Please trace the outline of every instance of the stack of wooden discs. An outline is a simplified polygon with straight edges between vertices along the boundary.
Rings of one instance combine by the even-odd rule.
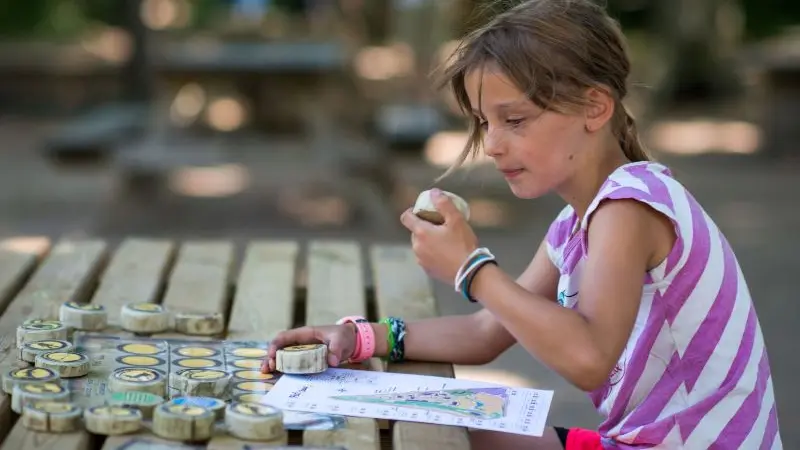
[[[153,433],[160,437],[171,440],[193,442],[206,440],[211,437],[216,416],[210,409],[200,406],[177,403],[173,400],[159,405],[154,412],[152,428]]]

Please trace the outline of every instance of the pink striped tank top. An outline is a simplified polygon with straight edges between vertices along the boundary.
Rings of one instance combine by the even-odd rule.
[[[643,202],[670,219],[675,227],[677,240],[670,254],[659,266],[645,274],[640,309],[626,347],[604,387],[590,393],[591,400],[605,419],[599,429],[606,449],[782,449],[768,358],[758,320],[745,279],[730,245],[715,224],[686,189],[676,180],[665,166],[652,162],[628,163],[614,171],[604,183],[580,224],[572,208],[567,206],[551,225],[546,238],[550,258],[560,271],[558,301],[563,307],[575,308],[580,301],[579,280],[586,255],[587,219],[603,199],[633,199]]]

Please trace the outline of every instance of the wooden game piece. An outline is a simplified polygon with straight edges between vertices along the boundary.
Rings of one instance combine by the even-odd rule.
[[[32,402],[40,401],[57,402],[68,402],[70,398],[70,394],[68,390],[59,383],[51,382],[46,383],[32,384],[16,385],[12,391],[12,400],[11,409],[18,414],[22,413],[24,406]]]
[[[223,420],[225,416],[225,412],[227,404],[224,400],[218,398],[195,396],[185,396],[183,397],[178,397],[171,400],[171,403],[175,405],[190,406],[200,406],[210,410],[214,413],[216,420]]]
[[[106,309],[101,305],[89,303],[83,304],[72,302],[65,302],[60,306],[59,313],[59,320],[66,326],[77,330],[92,331],[99,331],[106,328],[108,320],[108,314]]]
[[[9,370],[3,377],[2,386],[3,391],[8,394],[12,394],[14,387],[29,384],[60,383],[60,377],[58,373],[50,369],[44,368],[30,367],[28,368],[17,368]]]
[[[225,412],[225,423],[227,427],[228,433],[241,439],[257,441],[272,441],[282,437],[286,432],[283,425],[283,413],[278,409],[267,405],[255,403],[232,403],[227,408]]]
[[[145,420],[152,420],[154,409],[159,405],[164,403],[164,397],[147,392],[141,392],[127,391],[125,392],[117,392],[111,393],[106,402],[108,406],[132,407],[139,410]]]
[[[121,392],[148,392],[163,398],[166,394],[166,381],[164,375],[160,372],[154,369],[145,367],[123,367],[115,370],[110,374],[108,380],[109,390],[114,393]]]
[[[77,430],[79,429],[82,410],[77,406],[68,402],[36,401],[24,406],[22,414],[22,422],[25,427],[33,430],[54,433],[63,433]]]
[[[170,321],[170,314],[162,305],[153,303],[130,303],[124,305],[121,310],[120,317],[121,326],[125,330],[137,333],[142,333],[146,334],[162,332],[169,329]]]
[[[26,342],[42,340],[68,340],[68,330],[66,326],[58,320],[29,319],[24,322],[17,328],[16,335],[16,339],[17,347],[21,347]]]
[[[84,421],[86,429],[90,432],[96,434],[109,436],[133,433],[141,429],[143,420],[143,415],[141,411],[133,407],[113,406],[104,405],[88,408],[84,413]]]
[[[19,349],[19,359],[33,364],[37,355],[44,353],[57,351],[62,352],[71,352],[74,346],[71,342],[64,340],[42,340],[38,341],[33,341],[25,342]]]
[[[229,395],[231,374],[223,370],[209,369],[189,369],[180,371],[177,383],[177,388],[183,396],[193,396],[219,398],[224,399]]]
[[[215,414],[210,410],[201,406],[191,405],[175,404],[173,400],[158,406],[154,412],[152,430],[157,436],[170,440],[185,441],[199,441],[206,440],[211,437],[215,420]]]
[[[276,370],[283,373],[294,374],[304,374],[319,373],[327,370],[327,346],[323,344],[306,344],[286,347],[278,350],[276,357]]]
[[[89,372],[91,365],[91,360],[86,354],[78,353],[55,351],[40,354],[36,356],[35,363],[36,367],[42,367],[50,369],[58,373],[61,378],[68,378],[84,376]]]
[[[225,317],[221,312],[209,313],[175,312],[175,328],[177,332],[188,335],[202,335],[207,336],[220,334],[224,331],[225,325]]]
[[[434,205],[430,189],[420,193],[411,211],[419,217],[425,220],[436,224],[440,224],[444,223],[444,218]],[[462,198],[455,194],[445,191],[441,191],[450,198],[455,206],[464,216],[468,221],[470,216],[470,210],[467,202]]]

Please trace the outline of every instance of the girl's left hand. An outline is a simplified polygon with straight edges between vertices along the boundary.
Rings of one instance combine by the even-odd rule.
[[[478,239],[462,214],[447,196],[437,189],[433,189],[431,193],[432,199],[436,208],[444,218],[444,223],[440,225],[433,224],[418,217],[409,209],[404,212],[401,217],[402,224],[412,233],[411,237],[412,247],[418,262],[430,275],[441,281],[452,285],[459,269],[466,259],[478,246]]]

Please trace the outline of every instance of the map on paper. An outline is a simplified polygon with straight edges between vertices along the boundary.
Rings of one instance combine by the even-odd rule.
[[[481,382],[440,377],[331,368],[322,373],[313,375],[283,375],[265,396],[263,402],[286,410],[450,425],[536,436],[542,435],[552,399],[553,392],[526,388],[514,388]]]

